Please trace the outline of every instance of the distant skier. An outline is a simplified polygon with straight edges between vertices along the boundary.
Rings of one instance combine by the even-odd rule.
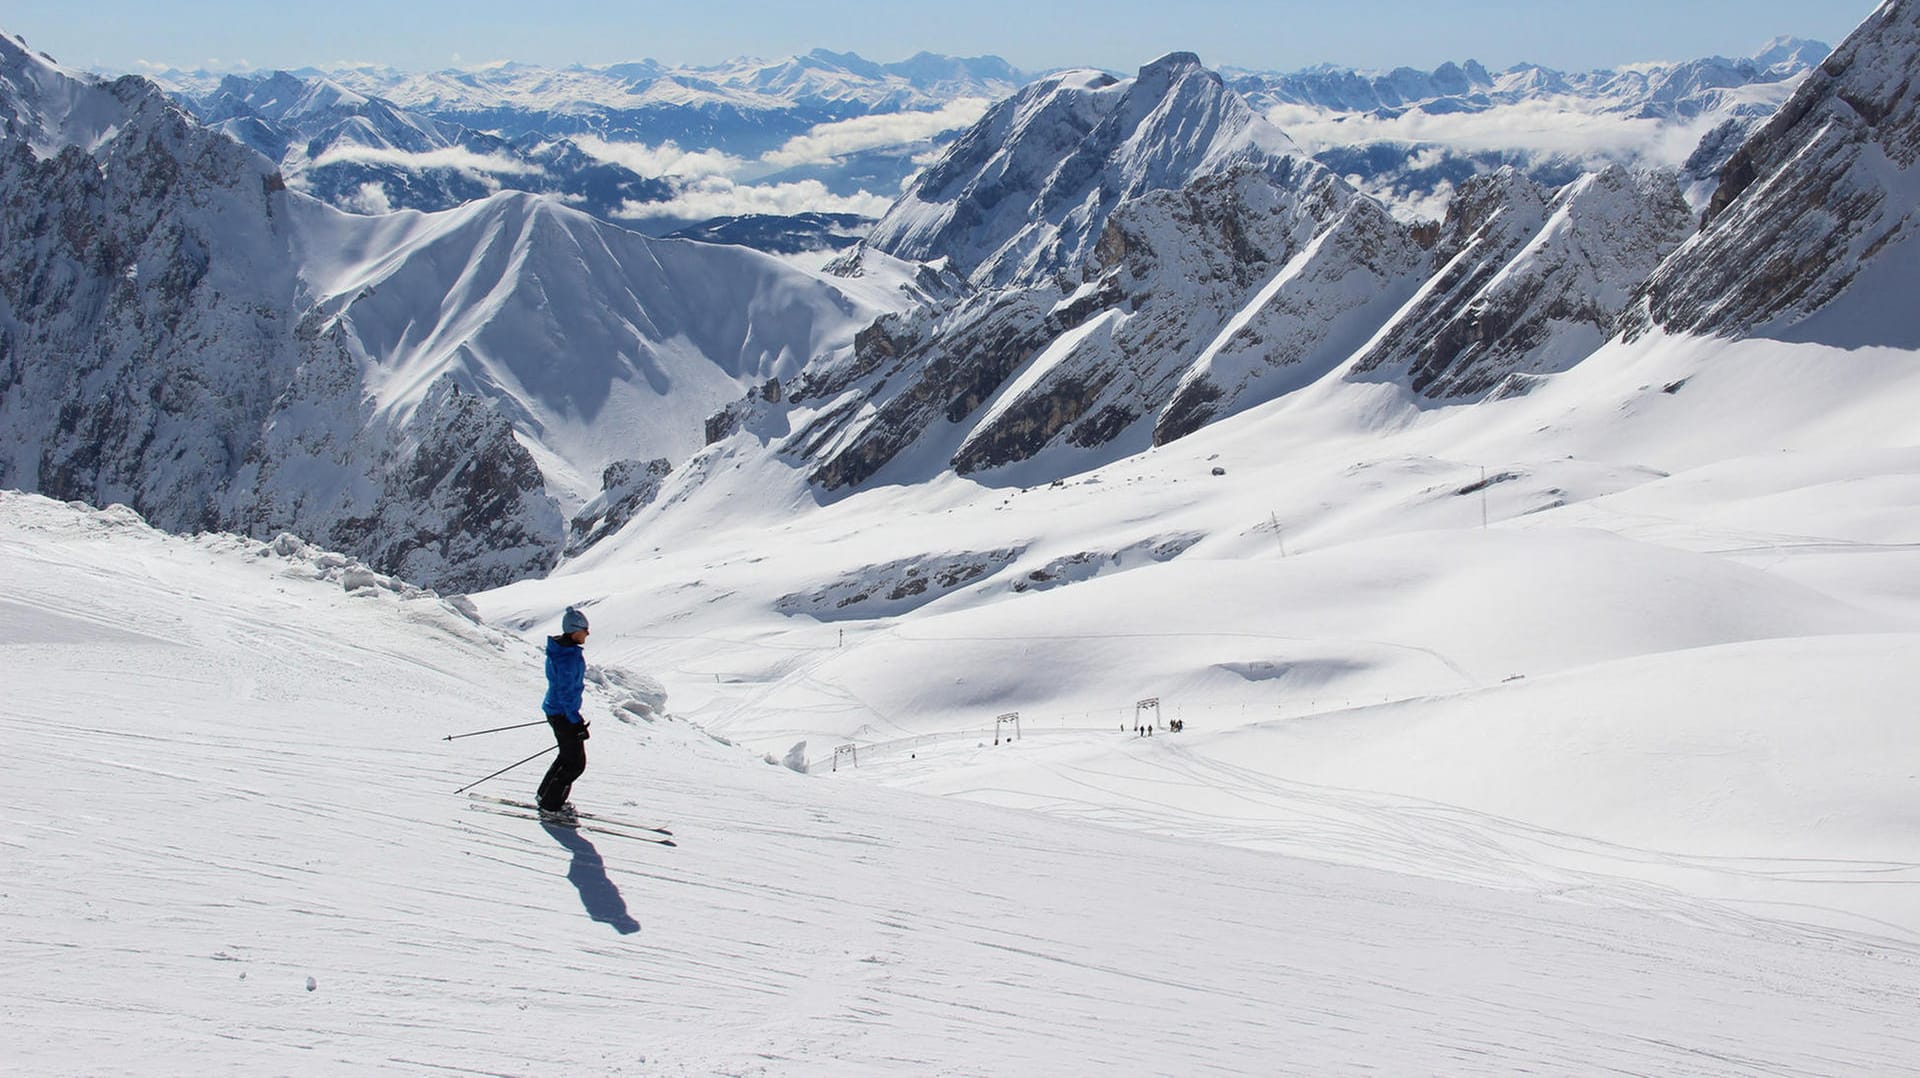
[[[542,707],[557,740],[559,752],[538,788],[537,801],[542,817],[554,822],[572,823],[576,819],[574,807],[568,799],[573,782],[586,770],[584,743],[590,736],[588,722],[581,713],[585,673],[583,646],[589,634],[587,617],[571,606],[563,614],[561,634],[547,638],[545,666],[548,688]]]

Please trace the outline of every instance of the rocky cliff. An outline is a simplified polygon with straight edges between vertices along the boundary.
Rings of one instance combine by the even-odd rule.
[[[1762,334],[1845,345],[1920,346],[1920,320],[1885,298],[1920,286],[1914,219],[1920,208],[1920,89],[1915,86],[1915,58],[1920,55],[1920,1],[1887,0],[1805,82],[1773,118],[1732,155],[1710,202],[1705,227],[1650,278],[1625,326],[1635,336],[1654,328],[1720,335]]]
[[[1478,398],[1512,376],[1561,372],[1585,357],[1608,338],[1634,287],[1689,234],[1692,221],[1674,175],[1666,173],[1634,173],[1617,167],[1579,179],[1556,192],[1544,189],[1511,168],[1470,182],[1455,196],[1432,255],[1432,274],[1419,293],[1354,359],[1355,376],[1404,376],[1413,390],[1431,398]]]

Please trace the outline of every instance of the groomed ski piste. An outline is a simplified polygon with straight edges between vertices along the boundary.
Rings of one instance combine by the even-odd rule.
[[[1410,504],[1478,509],[1433,462],[1370,465],[1390,506],[1343,500],[1357,519],[1393,520],[1365,542],[1141,567],[1011,602],[961,601],[834,655],[790,649],[781,676],[688,694],[687,710],[763,724],[750,751],[687,721],[638,657],[657,652],[662,682],[695,688],[694,648],[719,670],[752,651],[659,599],[646,615],[612,597],[593,606],[590,768],[574,793],[582,808],[672,823],[677,849],[475,812],[457,788],[548,743],[541,727],[450,742],[444,736],[529,718],[541,695],[540,619],[493,629],[450,602],[297,542],[161,535],[127,512],[0,494],[0,726],[6,734],[0,1055],[10,1073],[959,1074],[1898,1074],[1920,1062],[1912,701],[1911,541],[1898,541],[1913,453],[1838,449],[1655,481],[1571,462],[1508,489],[1563,482],[1623,491],[1554,517],[1494,510],[1490,529],[1407,514]],[[1164,678],[1205,650],[1204,674],[1272,690],[1255,662],[1280,661],[1330,699],[1348,675],[1401,701],[1332,710],[1283,693],[1300,715],[1150,737],[1034,729],[1009,745],[949,729],[1049,686],[1060,709],[1113,694],[1116,670],[1159,654]],[[874,755],[860,773],[788,770],[762,747],[840,720],[854,699],[916,717],[932,751]],[[524,599],[593,593],[587,571],[480,598],[494,616]],[[1585,596],[1556,643],[1524,597],[1570,579],[1551,601]],[[1142,479],[1127,518],[1171,520],[1175,485]],[[1812,507],[1842,542],[1788,541],[1777,526]],[[1451,694],[1433,686],[1525,660],[1532,675]],[[1145,603],[1163,618],[1151,642],[1109,631]],[[787,538],[735,563],[714,534],[715,591]],[[479,788],[520,798],[537,779],[542,759]],[[1289,644],[1261,639],[1253,610],[1285,609]],[[655,561],[639,570],[664,591],[686,565]],[[1682,609],[1698,613],[1651,641],[1635,634]],[[834,548],[795,543],[788,562]],[[1167,624],[1184,607],[1209,626]]]

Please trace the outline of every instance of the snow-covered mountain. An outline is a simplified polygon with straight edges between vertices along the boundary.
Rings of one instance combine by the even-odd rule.
[[[197,114],[279,161],[290,185],[348,209],[445,208],[502,188],[563,193],[578,209],[657,233],[713,217],[824,212],[877,216],[945,141],[1029,79],[996,58],[956,59],[925,54],[897,64],[877,64],[852,54],[819,50],[804,56],[677,69],[649,61],[590,68],[503,64],[422,74],[363,67],[231,75],[170,71],[157,77]],[[1616,70],[1565,73],[1528,64],[1494,74],[1475,62],[1375,73],[1323,67],[1297,72],[1234,72],[1228,85],[1297,139],[1323,164],[1388,204],[1404,220],[1440,217],[1454,188],[1475,176],[1514,166],[1542,185],[1557,187],[1605,167],[1688,167],[1688,196],[1703,206],[1726,155],[1773,111],[1827,48],[1815,42],[1779,38],[1750,57],[1632,65]],[[776,234],[768,249],[801,244]]]
[[[402,107],[512,135],[584,133],[653,142],[669,138],[687,147],[712,147],[725,137],[740,151],[757,153],[778,146],[775,140],[756,146],[747,135],[782,141],[820,122],[867,115],[935,109],[959,97],[1005,97],[1026,78],[998,57],[956,58],[923,53],[897,63],[876,63],[854,54],[818,49],[805,55],[772,59],[742,58],[711,66],[671,67],[650,60],[597,67],[550,68],[516,62],[474,70],[418,74],[371,67],[342,68],[327,73],[348,87],[392,100]],[[679,127],[663,126],[675,114],[682,116]]]
[[[863,333],[849,362],[815,365],[793,389],[787,407],[805,411],[785,448],[814,463],[812,477],[830,489],[867,482],[900,457],[906,479],[946,465],[968,472],[1020,463],[1051,447],[1110,456],[1143,448],[1177,383],[1193,364],[1225,363],[1243,333],[1276,337],[1276,364],[1327,364],[1344,355],[1410,286],[1415,248],[1383,211],[1302,155],[1189,54],[1171,54],[1123,82],[1095,73],[1069,73],[1034,85],[988,114],[915,183],[843,266],[853,268],[870,251],[923,260],[938,255],[979,290],[943,310],[899,315]]]
[[[1134,79],[1122,81],[1092,70],[1068,72],[1036,82],[992,109],[907,189],[869,235],[869,247],[909,260],[944,259],[980,286],[1038,282],[1081,263],[1092,251],[1115,207],[1150,191],[1180,189],[1196,179],[1244,167],[1273,173],[1283,182],[1310,184],[1317,176],[1301,168],[1299,151],[1284,134],[1259,118],[1191,53],[1172,53],[1143,67]]]
[[[1411,110],[1435,115],[1487,111],[1499,107],[1575,95],[1591,100],[1599,111],[1679,118],[1695,116],[1742,102],[1728,92],[1755,85],[1797,79],[1832,52],[1828,44],[1785,37],[1773,40],[1748,58],[1711,57],[1689,61],[1640,63],[1613,70],[1564,72],[1533,64],[1521,64],[1495,74],[1475,60],[1445,63],[1430,72],[1404,67],[1383,73],[1325,66],[1288,73],[1231,71],[1229,83],[1259,108],[1280,104],[1312,106],[1338,113],[1395,114]]]
[[[795,432],[781,444],[829,491],[875,481],[914,482],[947,467],[964,475],[1016,467],[1021,482],[1048,481],[1185,435],[1341,372],[1341,377],[1405,379],[1415,392],[1432,399],[1483,396],[1511,375],[1565,370],[1606,340],[1631,291],[1685,236],[1691,221],[1673,175],[1608,168],[1550,192],[1510,169],[1468,185],[1443,228],[1410,227],[1304,154],[1189,54],[1174,54],[1120,83],[1096,73],[1069,73],[1033,85],[990,112],[917,181],[840,268],[857,271],[863,252],[941,261],[976,290],[943,308],[892,315],[862,335],[848,360],[812,365],[779,408]]]
[[[656,458],[681,459],[701,443],[706,416],[750,386],[794,373],[811,357],[849,347],[854,329],[901,299],[881,284],[851,291],[744,248],[649,240],[535,196],[509,192],[441,214],[348,215],[288,190],[271,162],[187,117],[150,83],[131,77],[108,84],[74,76],[8,39],[0,42],[0,104],[8,132],[0,167],[0,259],[0,484],[99,502],[126,501],[171,529],[221,528],[261,535],[287,529],[324,541],[423,583],[472,589],[550,569],[570,534],[566,515],[598,497],[602,483]]]

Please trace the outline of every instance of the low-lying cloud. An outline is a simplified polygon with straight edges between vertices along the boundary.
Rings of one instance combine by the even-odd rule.
[[[1366,113],[1341,113],[1306,105],[1279,104],[1267,109],[1267,119],[1287,132],[1310,154],[1334,147],[1390,142],[1442,145],[1462,153],[1522,151],[1581,159],[1628,160],[1669,167],[1682,163],[1709,130],[1724,118],[1710,114],[1690,121],[1680,122],[1592,111],[1590,103],[1568,96],[1527,101],[1473,113],[1430,114],[1415,109],[1389,119]]]
[[[654,177],[734,176],[750,163],[745,159],[716,150],[687,151],[670,140],[655,146],[634,142],[611,142],[592,135],[575,135],[570,138],[582,151],[598,159],[625,167],[643,176]]]
[[[846,154],[891,147],[908,147],[946,132],[969,127],[983,117],[991,104],[987,98],[960,98],[937,110],[864,116],[815,126],[806,134],[789,139],[781,148],[765,153],[760,160],[766,164],[782,168],[827,163]]]
[[[865,192],[849,196],[834,195],[817,179],[765,185],[738,184],[723,176],[698,177],[682,185],[672,199],[658,202],[626,202],[618,216],[629,220],[670,219],[701,220],[717,217],[753,214],[792,215],[804,212],[850,213],[877,218],[891,206],[891,199]]]

